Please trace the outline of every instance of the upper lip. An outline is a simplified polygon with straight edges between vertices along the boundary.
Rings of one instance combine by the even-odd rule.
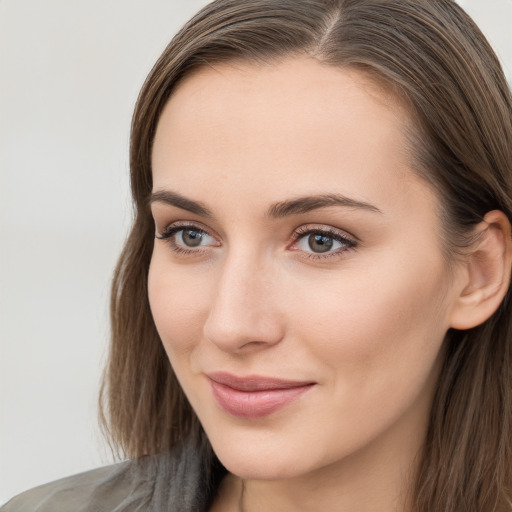
[[[314,384],[314,381],[307,381],[287,380],[278,378],[254,375],[250,375],[242,377],[237,376],[224,372],[215,372],[207,374],[208,378],[217,383],[227,386],[236,390],[249,392],[254,391],[285,389],[289,389],[297,387],[301,387]]]

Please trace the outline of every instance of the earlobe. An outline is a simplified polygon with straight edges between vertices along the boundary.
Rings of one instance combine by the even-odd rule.
[[[512,249],[511,226],[509,220],[502,211],[494,210],[485,215],[484,220],[476,227],[477,235],[474,245],[470,250],[464,265],[464,279],[452,311],[450,327],[462,330],[469,329],[485,322],[499,307],[509,287],[512,261]]]

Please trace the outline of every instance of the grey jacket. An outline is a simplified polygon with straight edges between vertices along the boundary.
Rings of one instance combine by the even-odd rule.
[[[170,454],[164,453],[119,463],[72,476],[31,489],[15,497],[1,508],[0,512],[170,512],[206,512],[210,505],[216,487],[206,475],[203,465],[197,454],[183,448]]]

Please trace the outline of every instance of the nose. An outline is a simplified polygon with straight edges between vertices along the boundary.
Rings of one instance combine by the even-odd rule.
[[[238,353],[267,348],[278,343],[284,337],[284,320],[277,304],[277,297],[280,285],[276,270],[271,268],[271,263],[266,265],[255,258],[251,259],[233,256],[226,259],[216,282],[216,287],[212,294],[213,298],[208,316],[204,325],[204,334],[206,338],[224,352]]]

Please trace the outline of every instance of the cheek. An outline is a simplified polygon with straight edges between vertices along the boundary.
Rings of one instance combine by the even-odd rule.
[[[375,414],[381,411],[383,415],[411,404],[434,377],[438,357],[448,326],[447,318],[446,271],[442,262],[425,266],[408,258],[407,265],[396,261],[388,265],[381,259],[381,268],[369,269],[364,273],[357,272],[352,278],[350,273],[330,284],[331,293],[326,293],[327,286],[311,295],[307,303],[296,301],[297,308],[293,315],[301,321],[296,325],[296,337],[308,342],[308,359],[321,361],[327,370],[326,379],[341,398],[340,402],[353,411],[359,410],[364,417],[365,408]]]
[[[165,349],[172,363],[175,363],[176,356],[191,352],[200,339],[200,335],[206,316],[208,297],[206,292],[207,280],[201,277],[193,278],[191,274],[178,268],[173,268],[166,261],[166,257],[155,251],[149,270],[148,281],[148,292],[150,305],[154,321]]]

